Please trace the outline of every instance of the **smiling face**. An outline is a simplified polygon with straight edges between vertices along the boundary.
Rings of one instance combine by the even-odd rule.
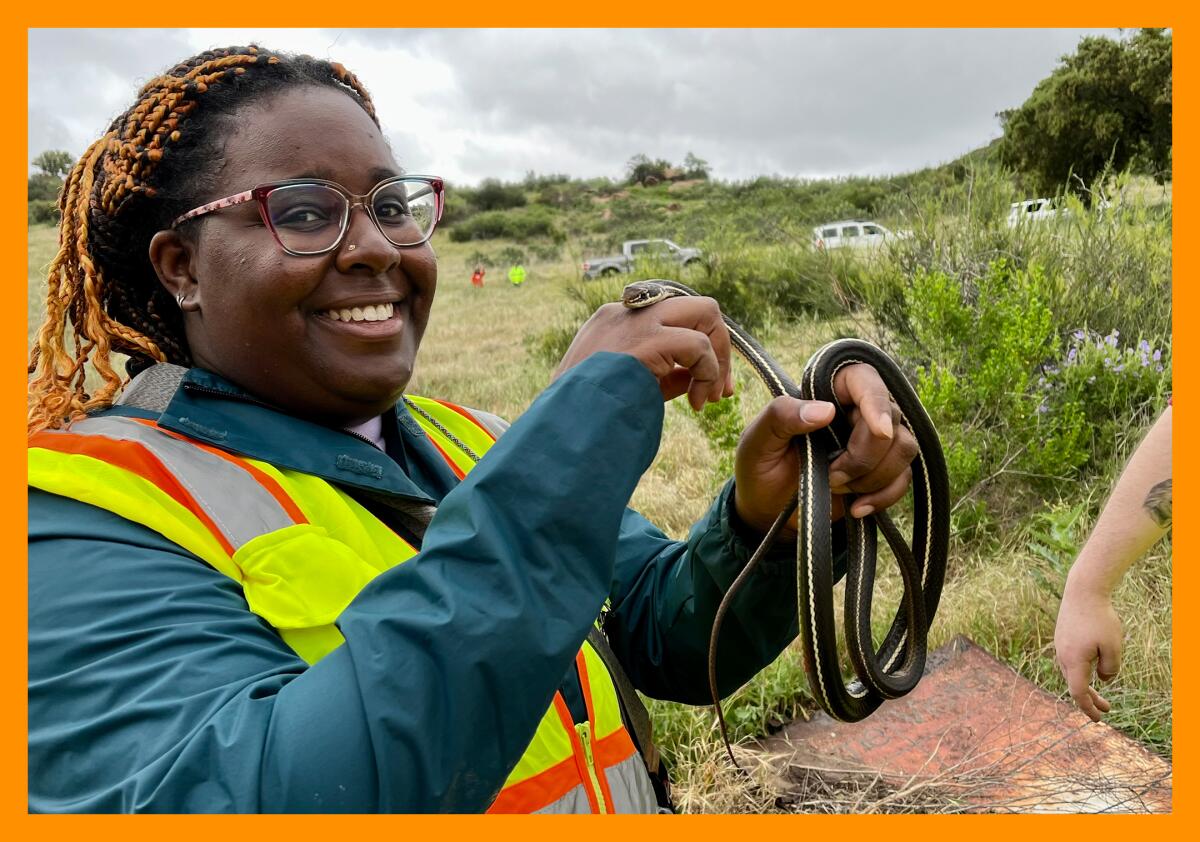
[[[411,376],[436,289],[436,261],[429,243],[401,249],[387,240],[362,206],[353,209],[343,242],[328,254],[299,257],[284,253],[265,224],[254,201],[204,215],[194,238],[173,270],[169,261],[154,260],[171,293],[182,294],[187,339],[194,364],[213,371],[271,403],[305,419],[341,427],[377,416],[396,402]],[[209,200],[239,193],[266,182],[312,177],[335,182],[360,196],[400,170],[377,127],[355,101],[334,89],[297,87],[237,112],[238,127],[225,144],[223,162]]]

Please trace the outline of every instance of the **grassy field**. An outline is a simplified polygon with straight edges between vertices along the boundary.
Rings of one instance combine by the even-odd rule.
[[[710,261],[710,289],[758,320],[758,337],[791,372],[798,373],[812,350],[835,336],[877,334],[889,315],[885,306],[871,311],[862,301],[893,301],[913,276],[934,266],[958,278],[977,277],[998,253],[1023,262],[1048,261],[1065,281],[1055,312],[1069,323],[1076,311],[1100,316],[1126,285],[1143,298],[1120,299],[1110,319],[1138,318],[1141,324],[1120,323],[1124,335],[1170,337],[1170,192],[1140,183],[1141,202],[1164,210],[1113,225],[1006,234],[999,220],[1010,188],[954,183],[934,206],[911,194],[886,199],[886,221],[919,229],[908,251],[885,254],[873,267],[844,257],[819,260],[793,242],[813,220],[803,220],[767,245],[717,231],[710,242],[723,250]],[[639,199],[637,190],[579,200],[596,231],[539,248],[502,240],[454,242],[442,231],[434,240],[439,257],[439,291],[411,389],[516,418],[549,382],[555,353],[594,303],[614,295],[620,286],[580,285],[577,260],[619,228],[606,232],[604,207]],[[1012,476],[1003,493],[1032,495],[1037,504],[985,530],[965,531],[957,537],[939,613],[929,635],[932,647],[963,633],[1053,694],[1066,692],[1053,660],[1052,637],[1062,579],[1145,422],[1117,423],[1112,452],[1077,481],[1055,484],[1051,492]],[[1121,678],[1105,691],[1114,708],[1107,721],[1162,755],[1171,756],[1171,545],[1167,540],[1136,565],[1115,597],[1127,633]],[[773,809],[771,783],[761,775],[751,781],[735,774],[725,757],[710,709],[651,703],[657,736],[672,767],[678,803],[689,812],[753,812]],[[661,449],[630,504],[678,539],[701,514],[722,480],[720,441],[680,400],[668,407]],[[746,740],[813,709],[797,648],[793,648],[725,703],[736,738]],[[29,237],[30,338],[32,342],[44,285],[44,267],[53,256],[55,231],[35,225]],[[742,369],[739,398],[715,424],[735,431],[767,401],[767,392]],[[703,229],[703,209],[670,210],[678,196],[665,187],[644,192],[650,217],[678,214],[689,231]],[[877,625],[884,626],[895,606],[898,577],[886,572],[877,599]],[[530,274],[522,288],[504,281],[504,265],[519,250]],[[482,290],[470,286],[471,267],[482,258],[493,264]],[[839,208],[837,196],[823,198],[821,208]],[[808,285],[798,292],[784,281],[796,277]],[[980,217],[980,201],[991,196],[989,215]],[[760,189],[772,195],[782,189],[768,184]]]

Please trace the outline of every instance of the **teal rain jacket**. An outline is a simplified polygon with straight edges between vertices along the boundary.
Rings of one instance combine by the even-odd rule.
[[[419,556],[375,577],[338,618],[346,643],[310,668],[247,605],[237,584],[157,533],[86,504],[31,489],[29,500],[29,809],[36,812],[478,812],[488,808],[560,686],[579,722],[587,720],[571,661],[606,598],[612,599],[605,630],[635,686],[651,697],[701,705],[707,701],[706,645],[717,603],[750,554],[727,485],[684,543],[674,541],[625,505],[658,448],[664,409],[656,380],[631,356],[605,353],[586,359],[544,392],[462,483],[456,480],[401,404],[388,414],[385,433],[392,461],[377,479],[341,470],[338,457],[379,456],[366,440],[273,411],[210,372],[191,369],[158,424],[241,454],[324,477],[357,496],[400,495],[439,504]],[[773,660],[797,633],[793,548],[780,547],[748,583],[724,627],[718,673],[728,694]],[[109,412],[148,416],[145,412],[117,407]]]

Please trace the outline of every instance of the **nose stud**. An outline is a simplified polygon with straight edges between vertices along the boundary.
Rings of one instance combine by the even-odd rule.
[[[355,244],[351,244],[349,245],[348,246],[347,251],[351,251],[355,250],[357,246]]]

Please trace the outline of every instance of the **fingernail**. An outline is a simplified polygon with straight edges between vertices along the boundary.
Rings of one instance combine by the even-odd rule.
[[[894,436],[893,428],[893,420],[890,413],[881,413],[879,420],[881,428],[886,431],[885,434],[885,438],[890,439]]]
[[[829,476],[829,483],[832,488],[840,488],[845,486],[849,479],[849,475],[841,471],[832,471]]]
[[[810,401],[802,404],[800,411],[800,417],[805,423],[812,424],[821,424],[825,423],[829,416],[829,412],[833,405],[828,402],[824,401]]]
[[[857,518],[861,519],[870,515],[875,511],[874,507],[868,504],[854,509],[852,513]]]

